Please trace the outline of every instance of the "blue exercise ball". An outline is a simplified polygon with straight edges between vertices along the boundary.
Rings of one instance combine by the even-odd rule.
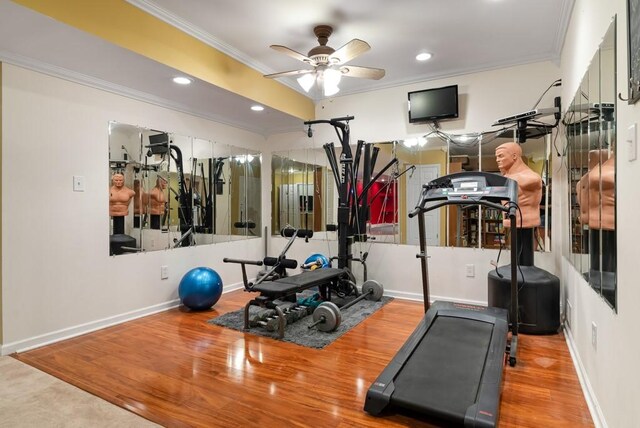
[[[194,310],[203,310],[211,308],[217,302],[221,296],[223,288],[223,283],[219,275],[215,270],[205,267],[197,267],[187,272],[183,277],[180,282],[178,290],[179,297],[183,305]]]
[[[331,266],[330,261],[325,255],[318,253],[310,255],[305,261],[303,265],[310,269],[326,268]]]

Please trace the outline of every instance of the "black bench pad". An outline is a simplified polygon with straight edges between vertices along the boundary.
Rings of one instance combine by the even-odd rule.
[[[281,278],[274,281],[267,281],[259,284],[253,287],[251,291],[258,291],[265,295],[274,296],[282,296],[305,290],[312,287],[323,285],[338,278],[344,273],[344,269],[330,268],[322,268],[288,277]]]

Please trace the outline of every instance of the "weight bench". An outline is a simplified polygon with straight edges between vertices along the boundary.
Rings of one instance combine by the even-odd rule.
[[[329,268],[324,268],[278,279],[270,282],[263,282],[253,287],[250,291],[256,291],[262,293],[257,297],[249,301],[245,306],[244,311],[244,330],[250,329],[249,320],[249,310],[250,306],[257,306],[275,310],[279,320],[278,327],[278,332],[279,338],[284,337],[284,329],[286,325],[286,318],[283,311],[273,302],[278,299],[283,300],[287,300],[293,297],[294,302],[297,294],[307,289],[315,287],[319,287],[322,298],[326,301],[330,301],[331,297],[331,290],[336,289],[340,280],[344,278],[348,278],[347,274],[343,269]]]
[[[317,286],[324,301],[331,301],[331,290],[339,290],[340,281],[350,281],[349,273],[345,269],[329,268],[324,268],[306,272],[291,276],[287,276],[270,281],[264,281],[254,284],[248,283],[245,264],[261,266],[264,262],[260,261],[241,260],[225,258],[224,262],[241,264],[242,268],[245,291],[254,292],[260,292],[259,296],[249,301],[244,307],[244,330],[250,330],[249,315],[249,307],[254,306],[275,310],[278,318],[278,338],[284,337],[284,329],[286,325],[286,316],[274,301],[279,300],[287,300],[295,302],[297,293]]]
[[[249,314],[249,306],[258,306],[269,309],[275,310],[278,318],[278,334],[280,338],[284,337],[284,329],[286,325],[286,316],[274,301],[283,300],[293,302],[297,301],[297,293],[317,286],[324,301],[331,301],[331,291],[335,290],[338,294],[348,294],[353,291],[358,294],[353,277],[347,269],[325,268],[305,272],[291,276],[287,275],[286,269],[294,269],[298,267],[296,260],[286,258],[286,252],[297,237],[308,239],[314,235],[311,230],[286,228],[281,231],[281,235],[291,238],[284,249],[278,257],[266,257],[261,261],[256,261],[226,258],[222,259],[226,263],[236,263],[241,265],[244,286],[246,291],[260,293],[260,295],[247,303],[244,310],[244,330],[250,329]],[[258,278],[255,283],[249,283],[245,265],[270,266],[272,268]]]

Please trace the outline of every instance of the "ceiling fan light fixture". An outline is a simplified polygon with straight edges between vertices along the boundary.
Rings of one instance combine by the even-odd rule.
[[[297,80],[298,82],[305,92],[309,92],[315,81],[315,75],[311,74],[304,74],[304,75],[298,78]]]
[[[336,85],[329,85],[325,80],[324,87],[324,96],[328,97],[337,94],[339,91],[339,87]]]
[[[342,72],[338,70],[334,69],[329,69],[325,70],[323,75],[325,88],[327,86],[335,86],[337,87],[340,82],[342,76]]]

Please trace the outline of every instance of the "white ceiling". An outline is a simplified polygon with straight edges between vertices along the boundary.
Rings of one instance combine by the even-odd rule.
[[[336,49],[354,38],[366,40],[372,49],[348,63],[352,65],[385,68],[386,76],[379,81],[351,78],[342,78],[340,96],[387,87],[543,60],[558,61],[574,0],[351,0],[278,0],[266,1],[234,0],[127,0],[132,4],[143,9],[256,69],[264,74],[306,68],[305,64],[269,48],[270,44],[280,44],[304,54],[318,44],[312,30],[316,24],[330,24],[335,28],[328,44]],[[259,114],[249,111],[252,101],[198,80],[186,88],[166,83],[177,71],[5,0],[0,0],[0,60],[34,69],[253,131],[265,135],[301,128],[300,119],[269,109]],[[421,51],[433,53],[431,61],[418,63],[414,56]],[[281,82],[301,92],[294,78],[282,78]]]

